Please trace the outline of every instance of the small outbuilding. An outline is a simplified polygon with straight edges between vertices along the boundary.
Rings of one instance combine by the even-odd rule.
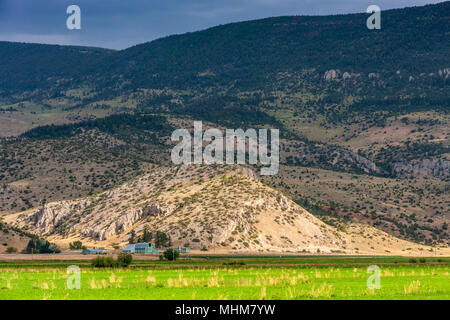
[[[82,250],[82,254],[87,255],[85,254],[90,254],[101,255],[106,254],[108,253],[104,251],[104,250],[100,248],[96,248],[90,249],[87,248]]]
[[[190,251],[190,249],[185,247],[177,246],[179,247],[174,249],[174,250],[179,252],[180,253],[189,253]]]
[[[127,253],[146,254],[155,254],[159,253],[159,249],[155,248],[153,244],[149,243],[138,243],[136,244],[130,244],[125,247],[122,251],[122,252]]]

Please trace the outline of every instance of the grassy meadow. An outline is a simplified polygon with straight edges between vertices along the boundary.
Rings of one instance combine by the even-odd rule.
[[[303,299],[450,299],[449,258],[420,260],[408,258],[382,257],[329,257],[277,258],[227,259],[218,257],[210,259],[179,260],[175,262],[159,261],[135,261],[129,268],[107,269],[91,268],[88,261],[44,261],[0,262],[0,300],[21,299],[114,299],[179,299],[183,300],[196,299],[204,300],[215,299],[286,299],[290,300]],[[366,271],[371,262],[380,266],[380,289],[369,289],[366,283],[371,274]],[[66,272],[69,265],[80,265],[80,289],[68,289],[68,279],[71,275]]]
[[[301,299],[450,299],[450,265],[447,259],[443,261],[409,262],[378,259],[381,275],[381,289],[371,289],[367,288],[367,279],[372,275],[366,272],[369,264],[342,259],[336,264],[336,259],[330,258],[332,262],[328,263],[315,259],[261,259],[241,260],[232,262],[219,259],[212,261],[195,260],[179,261],[172,263],[155,261],[149,262],[137,261],[127,269],[95,269],[86,264],[80,266],[80,289],[68,289],[67,280],[70,275],[65,271],[69,262],[46,262],[42,265],[38,262],[0,263],[0,299],[176,299],[198,299],[202,300],[219,299],[286,299],[290,300]],[[361,260],[366,262],[368,258]]]

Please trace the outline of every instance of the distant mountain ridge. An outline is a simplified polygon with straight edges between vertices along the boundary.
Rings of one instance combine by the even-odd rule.
[[[28,89],[39,88],[44,85],[60,85],[64,87],[82,84],[87,81],[97,86],[143,88],[225,86],[261,88],[273,81],[272,77],[281,72],[297,72],[313,68],[323,73],[330,69],[340,69],[347,72],[386,73],[393,76],[397,70],[407,70],[412,73],[430,73],[447,67],[450,50],[450,34],[444,30],[450,30],[450,1],[434,5],[382,11],[382,30],[367,30],[365,25],[368,15],[364,13],[329,16],[298,16],[270,18],[222,25],[201,31],[166,37],[118,51],[93,48],[10,43],[0,42],[0,80],[3,90]]]
[[[37,88],[44,89],[54,86],[64,79],[67,81],[82,74],[111,55],[115,51],[106,49],[76,46],[68,46],[6,42],[0,41],[0,93],[33,90]]]

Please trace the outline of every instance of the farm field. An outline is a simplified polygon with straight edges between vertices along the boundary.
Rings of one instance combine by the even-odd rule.
[[[308,257],[304,258],[258,258],[233,260],[224,258],[193,260],[181,260],[174,262],[160,261],[136,261],[127,269],[95,269],[90,267],[87,261],[80,261],[80,289],[68,289],[67,280],[70,275],[66,271],[66,267],[72,264],[77,265],[77,261],[60,261],[4,262],[0,263],[0,299],[121,299],[160,299],[164,300],[189,299],[203,300],[220,299],[277,299],[286,300],[309,299],[450,299],[449,259],[417,259],[394,257],[361,258],[349,257]],[[366,271],[371,262],[379,265],[381,272],[381,289],[367,289],[367,279],[372,275]]]

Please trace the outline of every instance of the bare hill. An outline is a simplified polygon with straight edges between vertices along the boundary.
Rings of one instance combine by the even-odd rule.
[[[188,246],[196,251],[201,249],[218,252],[291,252],[363,254],[412,254],[416,255],[449,254],[448,248],[440,248],[437,252],[429,247],[398,239],[382,231],[363,224],[347,224],[337,228],[326,224],[279,192],[260,182],[251,169],[230,166],[224,167],[186,166],[175,168],[161,167],[109,191],[91,197],[75,200],[54,202],[39,208],[6,216],[4,220],[27,231],[35,233],[64,247],[71,241],[82,240],[84,244],[108,247],[126,244],[133,229],[139,236],[146,225],[151,232],[162,231],[171,236],[173,245]]]

